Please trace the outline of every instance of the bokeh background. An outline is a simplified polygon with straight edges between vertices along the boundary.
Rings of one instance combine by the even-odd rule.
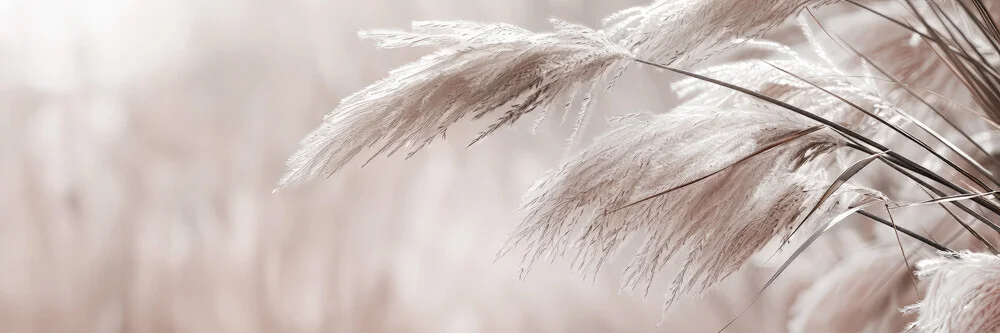
[[[467,148],[468,142],[482,127],[462,125],[409,160],[396,156],[350,166],[330,179],[271,193],[287,159],[301,138],[343,97],[430,50],[379,50],[355,37],[358,29],[407,27],[411,20],[473,20],[511,23],[543,31],[550,15],[596,27],[601,17],[620,8],[642,4],[643,0],[173,0],[2,0],[0,8],[0,332],[715,332],[741,309],[769,277],[769,269],[748,268],[705,297],[683,301],[661,317],[662,294],[670,277],[655,285],[650,294],[619,293],[617,279],[628,249],[594,280],[583,280],[562,261],[536,268],[523,280],[517,280],[518,253],[493,261],[506,236],[520,220],[518,204],[531,183],[558,162],[570,129],[554,117],[532,136],[530,120]],[[665,109],[673,99],[665,73],[631,71],[594,105],[598,115],[586,134],[589,139],[606,127],[604,116]],[[783,332],[791,295],[815,270],[791,271],[740,319],[730,332]]]

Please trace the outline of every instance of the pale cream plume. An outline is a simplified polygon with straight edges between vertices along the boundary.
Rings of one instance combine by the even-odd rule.
[[[918,265],[918,277],[928,285],[923,301],[907,310],[918,312],[918,318],[909,329],[924,333],[992,333],[1000,330],[1000,257],[992,254],[964,252],[962,253],[942,253],[940,257],[921,261]]]
[[[537,259],[563,254],[571,246],[577,253],[577,265],[586,272],[594,272],[629,236],[645,234],[642,245],[623,275],[623,287],[648,286],[657,271],[673,259],[684,267],[675,277],[673,290],[668,297],[668,304],[683,294],[701,292],[737,270],[756,252],[776,236],[788,234],[818,202],[830,182],[817,162],[840,145],[839,137],[824,130],[812,132],[814,125],[769,106],[747,104],[744,109],[683,108],[664,115],[633,116],[632,122],[602,137],[591,147],[561,167],[549,173],[530,190],[523,208],[529,216],[515,232],[508,247],[525,243],[529,253],[525,258],[525,270]],[[849,198],[836,197],[823,203],[814,218],[839,209],[852,202]],[[867,193],[864,189],[851,188],[850,193]],[[667,194],[655,195],[671,188],[678,188]]]
[[[758,37],[808,6],[818,6],[836,2],[835,0],[658,0],[646,6],[626,9],[605,18],[606,29],[623,44],[631,48],[639,57],[650,61],[678,66],[692,65],[734,45],[729,42],[734,38],[745,39]]]
[[[608,41],[602,32],[552,19],[554,33],[534,33],[508,25],[461,22],[417,22],[412,32],[377,31],[361,34],[384,47],[434,45],[446,48],[391,72],[389,77],[344,99],[338,107],[326,117],[323,124],[302,141],[301,148],[288,161],[288,171],[279,184],[284,185],[300,182],[316,177],[327,177],[342,167],[355,156],[370,148],[375,148],[373,154],[392,153],[402,148],[414,152],[445,132],[449,126],[462,119],[491,117],[495,121],[482,134],[480,138],[503,126],[511,124],[525,114],[539,108],[547,108],[558,100],[572,101],[581,90],[587,89],[586,101],[601,83],[601,77],[632,57],[628,51]],[[494,112],[505,107],[506,112]]]

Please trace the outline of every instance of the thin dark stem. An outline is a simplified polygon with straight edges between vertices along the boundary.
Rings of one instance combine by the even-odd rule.
[[[896,163],[889,157],[880,157],[886,164],[894,169],[901,174],[909,178],[925,189],[940,197],[946,195],[942,191],[922,180],[909,170],[903,168]],[[989,220],[989,219],[957,201],[951,203],[999,233],[1000,233],[1000,226]],[[864,153],[870,154],[877,153],[868,148],[855,143],[847,144],[848,147],[856,149]],[[976,236],[989,246],[989,243],[974,230],[968,227],[969,232]]]
[[[993,189],[963,168],[943,156],[928,145],[908,132],[881,117],[842,97],[812,82],[786,70],[764,61],[769,65],[780,71],[806,83],[815,88],[839,100],[890,128],[916,144],[946,164],[974,182],[988,192],[992,192]],[[941,136],[934,136],[939,138]]]
[[[950,252],[954,252],[954,251],[930,239],[920,235],[904,227],[891,223],[890,222],[864,210],[860,210],[857,214],[864,216],[874,221],[894,229],[908,236],[940,251]]]

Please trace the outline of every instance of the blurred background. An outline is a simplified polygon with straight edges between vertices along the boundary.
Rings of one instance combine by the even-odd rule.
[[[359,29],[408,27],[410,20],[473,20],[511,23],[543,31],[550,15],[595,27],[608,12],[645,3],[641,0],[355,0],[4,0],[0,4],[0,272],[0,332],[715,332],[744,307],[770,275],[766,269],[746,269],[703,298],[685,300],[661,317],[662,292],[656,285],[647,297],[618,292],[618,273],[631,254],[627,249],[593,281],[582,279],[563,262],[535,269],[523,280],[517,280],[518,252],[493,262],[506,236],[521,219],[517,209],[522,196],[534,180],[556,165],[570,129],[554,120],[532,136],[531,120],[465,148],[481,127],[464,125],[408,160],[396,156],[346,168],[331,179],[271,193],[286,161],[301,139],[344,97],[430,50],[379,50],[355,37]],[[598,116],[587,134],[591,138],[606,127],[603,116],[664,109],[674,98],[662,73],[631,71],[595,105]],[[731,332],[783,332],[791,295],[813,270],[789,273],[739,320]]]

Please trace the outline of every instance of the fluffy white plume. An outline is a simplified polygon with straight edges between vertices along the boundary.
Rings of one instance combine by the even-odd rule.
[[[606,29],[631,49],[642,59],[681,66],[693,64],[733,45],[729,41],[733,38],[749,38],[758,37],[809,5],[821,5],[831,3],[836,0],[658,0],[647,6],[626,9],[605,18]]]
[[[927,283],[927,290],[922,301],[909,309],[918,312],[918,318],[909,329],[924,333],[992,333],[1000,331],[1000,257],[991,254],[964,252],[959,254],[943,253],[940,257],[921,261],[917,266],[919,278]]]
[[[645,232],[644,242],[625,272],[622,287],[631,288],[642,282],[648,287],[653,275],[673,258],[683,264],[683,269],[676,277],[668,304],[684,293],[699,293],[737,270],[771,239],[793,229],[817,203],[828,185],[817,160],[840,145],[837,135],[817,128],[797,116],[789,116],[778,109],[762,105],[746,105],[742,110],[678,109],[664,115],[644,115],[632,117],[631,123],[605,135],[586,151],[544,177],[530,191],[523,208],[528,214],[525,221],[515,232],[506,249],[525,243],[529,251],[524,263],[526,271],[533,262],[545,255],[562,255],[570,244],[578,248],[577,266],[585,272],[595,272],[610,254],[631,234]],[[835,197],[825,203],[814,217],[839,207],[845,202]],[[644,199],[674,187],[681,187],[667,194]],[[581,233],[572,241],[569,236],[577,230]]]
[[[763,40],[738,40],[733,43],[742,44],[746,49],[754,49],[772,53],[772,57],[765,62],[758,59],[729,62],[695,71],[700,74],[756,91],[807,110],[828,119],[833,119],[859,133],[872,137],[888,134],[885,127],[872,118],[843,101],[845,99],[887,120],[898,123],[900,118],[892,112],[892,103],[879,95],[879,88],[874,81],[864,79],[875,75],[861,68],[844,68],[836,64],[819,44],[807,25],[802,24],[803,32],[814,47],[811,53],[801,53],[775,42]],[[754,97],[694,78],[689,78],[673,83],[672,88],[682,97],[691,97],[689,104],[702,105],[731,105]]]
[[[415,22],[412,32],[379,31],[363,33],[362,37],[374,39],[383,47],[432,45],[446,48],[391,72],[389,77],[348,97],[326,118],[321,126],[304,139],[298,152],[291,157],[288,163],[289,170],[281,181],[282,185],[303,181],[311,177],[328,176],[343,166],[353,157],[370,147],[378,149],[375,155],[407,148],[414,152],[445,132],[448,126],[466,117],[481,118],[506,105],[511,107],[483,132],[480,138],[538,108],[546,108],[559,99],[573,100],[582,87],[592,92],[598,87],[604,74],[631,57],[629,52],[608,40],[602,32],[553,19],[554,33],[534,33],[510,25],[463,22]]]

